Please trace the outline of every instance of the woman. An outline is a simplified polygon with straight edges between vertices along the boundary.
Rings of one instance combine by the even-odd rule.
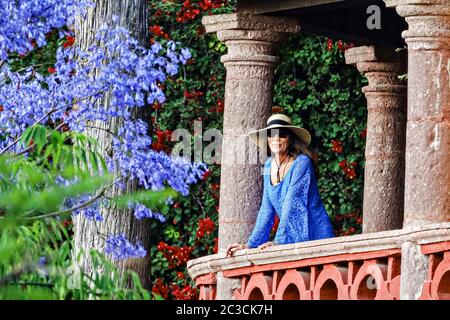
[[[276,244],[285,244],[333,237],[334,233],[331,222],[320,198],[317,185],[317,164],[313,161],[311,153],[307,148],[312,138],[308,131],[300,127],[292,125],[292,121],[288,116],[281,114],[274,114],[268,119],[266,128],[249,133],[250,138],[260,147],[264,148],[267,142],[272,155],[266,162],[264,169],[264,190],[261,205],[255,226],[251,235],[246,244],[240,244],[234,243],[227,248],[227,256],[232,256],[234,252],[241,249],[258,247],[263,248]],[[275,215],[279,216],[279,225],[273,242],[268,241]],[[266,141],[264,133],[268,133]]]

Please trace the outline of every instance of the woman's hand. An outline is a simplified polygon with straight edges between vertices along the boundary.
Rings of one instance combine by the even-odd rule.
[[[236,252],[238,250],[246,249],[248,248],[246,244],[232,243],[234,244],[229,245],[226,250],[226,256],[228,257],[232,257],[235,251]]]
[[[264,249],[268,247],[272,246],[275,244],[271,241],[269,241],[265,243],[259,246],[258,245],[258,249]]]

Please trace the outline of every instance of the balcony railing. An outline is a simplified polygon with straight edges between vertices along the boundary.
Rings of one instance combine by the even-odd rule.
[[[240,285],[233,293],[235,299],[246,300],[271,300],[275,299],[288,300],[322,300],[326,299],[341,300],[365,300],[369,299],[396,300],[401,299],[400,288],[404,259],[425,259],[428,266],[428,273],[424,275],[424,281],[419,299],[450,299],[450,222],[413,228],[327,239],[287,245],[272,246],[263,250],[251,249],[239,251],[231,258],[225,257],[225,252],[189,261],[188,270],[200,290],[200,299],[212,300],[216,297],[216,276],[219,272],[224,278],[237,279]],[[408,253],[406,245],[402,250],[402,244],[411,243],[420,247],[420,258]]]

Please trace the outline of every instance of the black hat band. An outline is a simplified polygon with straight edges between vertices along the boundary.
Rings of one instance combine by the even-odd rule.
[[[269,122],[267,126],[278,125],[289,125],[291,124],[286,121],[279,119],[274,119]]]

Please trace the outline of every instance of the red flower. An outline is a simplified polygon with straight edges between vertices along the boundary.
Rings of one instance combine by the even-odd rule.
[[[167,244],[164,242],[159,242],[157,246],[157,248],[160,252],[161,251],[167,248]]]
[[[343,160],[339,162],[339,166],[342,170],[343,169],[347,168],[347,161],[345,160]]]
[[[203,238],[205,234],[210,234],[213,232],[214,232],[216,226],[215,225],[211,218],[207,217],[207,218],[198,220],[198,229],[196,234],[196,238],[199,239]]]
[[[327,51],[331,51],[333,47],[333,41],[332,39],[328,39],[327,42]]]
[[[184,266],[190,258],[190,256],[194,248],[187,246],[182,247],[174,246],[170,246],[163,242],[160,242],[157,247],[158,250],[161,251],[164,257],[169,263],[169,269],[174,269],[178,267]]]
[[[73,224],[72,220],[64,220],[63,223],[64,228],[68,228],[69,226]]]
[[[367,128],[365,128],[360,134],[361,138],[365,139],[367,135]]]
[[[157,9],[153,15],[156,19],[157,18],[159,17],[163,14],[162,10],[158,9]]]
[[[57,70],[53,67],[49,67],[48,70],[49,73],[55,73],[56,71]]]
[[[150,30],[154,35],[160,35],[162,33],[162,29],[161,26],[157,25],[153,26],[152,27],[151,25]]]
[[[187,99],[198,99],[203,96],[204,96],[204,92],[202,91],[198,91],[194,90],[191,92],[187,91],[189,90],[184,90],[184,97]]]
[[[63,45],[64,49],[65,48],[69,47],[73,45],[75,41],[75,37],[70,36],[66,36],[66,40]]]
[[[0,107],[0,112],[4,111],[4,108],[1,104]]]
[[[165,138],[166,141],[170,141],[171,139],[172,131],[168,129],[167,128],[164,132]]]
[[[211,185],[211,188],[214,190],[219,190],[220,188],[220,184],[219,183],[215,183]]]
[[[172,295],[178,300],[195,300],[196,298],[197,290],[194,288],[186,284],[182,289],[177,285],[173,283],[172,288]]]
[[[202,180],[206,180],[211,174],[212,173],[208,170],[206,170],[203,175],[202,178]]]
[[[154,142],[153,144],[152,142],[152,149],[154,149],[156,151],[162,151],[164,147],[162,143],[158,142]]]
[[[348,168],[347,171],[346,177],[351,180],[355,179],[356,175],[355,170],[352,168]]]
[[[156,131],[157,139],[163,141],[164,141],[165,137],[165,135],[163,131],[162,130],[158,130]]]
[[[217,112],[223,112],[224,110],[224,104],[223,100],[219,99],[218,98],[217,105]]]
[[[331,140],[332,146],[332,151],[338,153],[343,153],[343,149],[342,144],[339,140]]]
[[[167,33],[163,31],[162,27],[158,25],[154,25],[149,28],[151,33],[155,36],[160,36],[166,39],[169,39],[170,37]]]
[[[169,288],[163,283],[161,278],[157,278],[154,285],[152,287],[152,292],[159,295],[165,299],[167,299],[168,298]]]
[[[275,106],[273,107],[272,108],[272,113],[279,113],[283,111],[283,108],[279,106]]]

